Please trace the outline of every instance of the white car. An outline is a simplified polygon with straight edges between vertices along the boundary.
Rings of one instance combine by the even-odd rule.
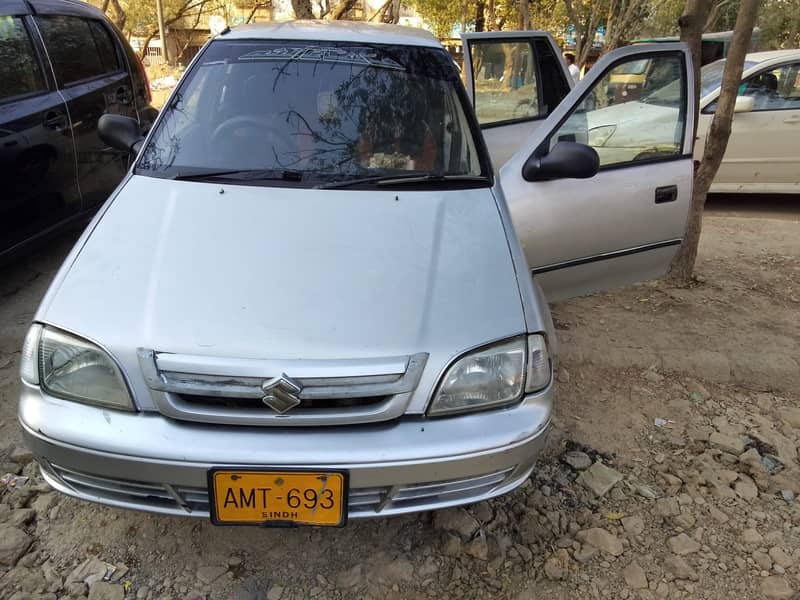
[[[731,134],[723,160],[710,191],[717,193],[776,193],[783,194],[800,193],[800,49],[747,54]],[[720,60],[703,67],[701,71],[701,98],[698,119],[698,138],[695,148],[695,158],[700,159],[719,95],[725,60]]]
[[[747,55],[730,137],[725,155],[710,191],[716,193],[800,193],[800,50],[755,53]],[[621,160],[673,153],[675,146],[668,141],[682,105],[681,88],[674,75],[660,68],[656,61],[650,60],[642,94],[627,101],[624,93],[616,97],[589,94],[584,102],[584,113],[576,112],[571,118],[571,132],[577,141],[586,141],[598,151],[602,161]],[[702,67],[697,139],[694,149],[694,158],[700,160],[719,96],[725,61],[720,60]]]

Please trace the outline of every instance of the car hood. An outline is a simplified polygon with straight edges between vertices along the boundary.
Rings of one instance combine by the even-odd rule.
[[[430,353],[427,371],[440,371],[455,355],[480,344],[525,332],[525,322],[511,254],[494,197],[489,189],[446,191],[385,191],[315,190],[185,182],[132,175],[72,253],[72,264],[63,266],[36,318],[101,343],[119,359],[129,376],[139,371],[135,350],[140,347],[166,352],[226,357],[297,359],[346,359],[407,356],[420,352]]]
[[[648,137],[655,141],[663,141],[666,127],[674,135],[677,108],[635,101],[617,104],[587,113],[587,123],[590,131],[595,128],[613,125],[617,128],[610,138],[614,140],[615,145],[619,145],[630,140],[640,146],[648,144]]]

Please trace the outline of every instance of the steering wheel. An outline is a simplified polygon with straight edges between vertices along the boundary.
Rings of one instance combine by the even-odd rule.
[[[293,149],[295,145],[287,131],[277,128],[274,124],[272,119],[265,117],[258,117],[250,115],[242,115],[229,118],[216,127],[211,137],[212,146],[217,146],[223,143],[229,143],[236,139],[233,135],[235,130],[245,128],[249,132],[245,137],[253,137],[257,136],[263,139],[272,141],[272,149]]]

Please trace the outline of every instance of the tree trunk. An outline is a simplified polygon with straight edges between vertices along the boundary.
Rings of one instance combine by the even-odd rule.
[[[498,29],[496,11],[496,4],[495,0],[488,0],[487,3],[486,15],[487,21],[486,30],[491,31],[495,31]]]
[[[164,19],[163,4],[162,0],[156,0],[157,17],[160,41],[163,64],[172,64],[166,40],[165,24]]]
[[[530,30],[531,26],[530,11],[529,0],[519,0],[520,29],[525,30]]]
[[[342,19],[347,11],[351,9],[355,4],[357,0],[342,0],[330,14],[329,18],[332,20],[338,20]]]
[[[695,173],[691,207],[684,240],[670,267],[669,278],[682,286],[690,283],[694,269],[702,226],[702,217],[707,194],[711,184],[722,161],[730,135],[736,98],[742,75],[744,59],[748,50],[758,11],[759,0],[742,0],[735,25],[724,68],[721,90],[700,163]],[[681,18],[682,38],[689,42],[693,52],[699,52],[702,31],[695,22],[687,23],[687,12],[702,25],[708,17],[697,12],[690,13],[690,8],[701,8],[691,6],[703,3],[699,0],[688,0],[687,10]],[[696,87],[695,104],[696,113],[699,105],[699,56],[694,66]],[[691,38],[687,32],[691,29]]]
[[[295,15],[295,19],[315,19],[313,12],[310,0],[291,0],[292,7]]]
[[[479,0],[476,2],[475,25],[475,31],[480,32],[485,31],[486,27],[485,18],[485,12],[486,4],[485,0]]]

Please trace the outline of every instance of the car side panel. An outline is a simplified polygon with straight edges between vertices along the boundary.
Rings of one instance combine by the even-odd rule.
[[[49,68],[28,17],[19,16],[17,22],[25,24],[32,50],[42,74],[44,89],[34,94],[0,100],[0,179],[3,183],[0,198],[0,258],[21,249],[24,243],[57,227],[80,212],[81,201],[77,183],[74,147],[66,107],[49,74]]]

